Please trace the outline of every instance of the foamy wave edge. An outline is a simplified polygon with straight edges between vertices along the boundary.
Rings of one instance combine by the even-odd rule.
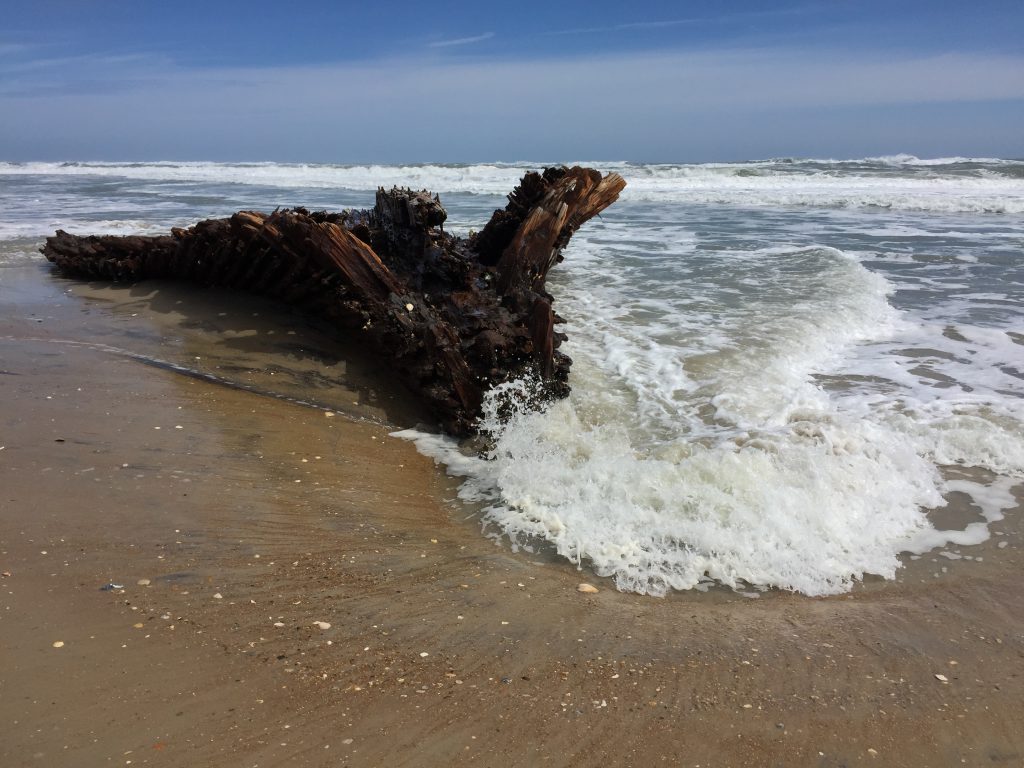
[[[882,176],[857,170],[832,174],[807,165],[825,163],[840,171],[849,165],[926,166],[932,168],[968,162],[996,167],[1017,162],[976,158],[947,158],[924,160],[910,156],[856,160],[832,160],[756,161],[739,163],[672,164],[591,163],[597,167],[622,174],[629,183],[621,199],[628,201],[733,205],[750,207],[783,206],[838,208],[881,207],[907,211],[1024,214],[1024,180],[986,175],[975,176],[931,175],[920,178]],[[424,188],[437,192],[503,196],[511,190],[526,171],[544,167],[544,163],[491,163],[475,164],[353,165],[197,162],[109,163],[19,163],[1,162],[0,175],[96,175],[154,182],[184,182],[253,185],[283,188],[370,190],[394,185]]]

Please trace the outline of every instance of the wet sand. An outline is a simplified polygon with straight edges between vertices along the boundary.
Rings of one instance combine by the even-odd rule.
[[[288,310],[248,297],[153,284],[114,289],[55,279],[41,266],[0,267],[0,649],[0,766],[162,765],[167,766],[844,766],[1024,765],[1024,606],[1021,508],[1011,511],[988,543],[961,551],[973,560],[927,555],[908,564],[895,583],[872,578],[848,595],[817,599],[771,591],[754,600],[724,590],[658,599],[619,593],[607,582],[556,559],[512,552],[480,535],[479,524],[450,502],[454,487],[430,462],[388,432],[417,423],[417,412],[381,373]],[[582,580],[600,587],[594,596],[575,591]]]

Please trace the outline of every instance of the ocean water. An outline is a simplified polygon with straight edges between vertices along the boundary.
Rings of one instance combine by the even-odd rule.
[[[574,359],[571,396],[539,413],[521,411],[505,424],[484,416],[494,446],[487,458],[463,455],[454,442],[425,431],[398,432],[461,478],[460,493],[504,546],[550,549],[632,591],[655,594],[721,584],[745,590],[776,588],[816,595],[844,592],[868,574],[894,578],[903,553],[980,544],[1015,502],[1012,492],[1024,484],[1024,160],[894,157],[842,161],[783,159],[731,164],[657,165],[591,163],[623,174],[629,185],[618,203],[578,232],[548,282],[570,338],[562,348]],[[77,233],[154,233],[243,209],[369,207],[376,187],[399,184],[439,191],[449,213],[448,230],[463,234],[481,225],[531,164],[373,166],[183,163],[0,163],[0,264],[32,261],[43,238],[59,227]],[[971,514],[948,528],[938,523],[952,499]],[[503,386],[488,402],[515,402],[527,381]]]

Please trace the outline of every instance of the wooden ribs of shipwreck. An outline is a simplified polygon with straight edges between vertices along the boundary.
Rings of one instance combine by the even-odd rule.
[[[619,175],[578,167],[556,167],[526,174],[510,196],[507,207],[495,212],[481,232],[462,239],[443,232],[446,213],[437,196],[405,189],[378,190],[373,210],[326,213],[297,208],[267,214],[245,211],[159,236],[78,236],[59,231],[49,238],[41,251],[65,276],[131,282],[147,279],[173,279],[251,291],[282,300],[329,322],[339,333],[358,334],[425,404],[444,429],[457,436],[473,433],[485,390],[496,384],[532,373],[542,384],[542,397],[565,397],[571,360],[557,349],[564,338],[555,328],[561,322],[544,287],[547,274],[576,230],[615,201],[626,183]]]

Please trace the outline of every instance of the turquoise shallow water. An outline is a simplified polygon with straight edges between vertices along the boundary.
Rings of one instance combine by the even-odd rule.
[[[493,428],[497,445],[489,461],[460,456],[451,444],[425,433],[408,435],[464,477],[462,495],[479,505],[491,531],[520,545],[544,539],[561,554],[614,578],[621,588],[654,593],[723,583],[735,586],[777,587],[818,594],[845,590],[866,572],[891,577],[899,566],[898,553],[982,541],[991,522],[1014,506],[1009,494],[1024,476],[1024,163],[988,159],[893,157],[850,161],[777,160],[739,164],[661,165],[595,164],[622,173],[630,185],[619,202],[577,234],[549,285],[570,336],[564,349],[575,359],[570,400]],[[243,209],[367,207],[378,185],[405,184],[439,191],[449,212],[448,229],[463,233],[485,221],[527,166],[501,164],[466,166],[341,166],[75,163],[0,165],[0,200],[7,214],[0,228],[0,263],[33,260],[43,237],[60,227],[78,233],[154,233]],[[968,495],[977,513],[974,525],[941,532],[931,522],[953,491]],[[955,468],[972,470],[969,482]]]

